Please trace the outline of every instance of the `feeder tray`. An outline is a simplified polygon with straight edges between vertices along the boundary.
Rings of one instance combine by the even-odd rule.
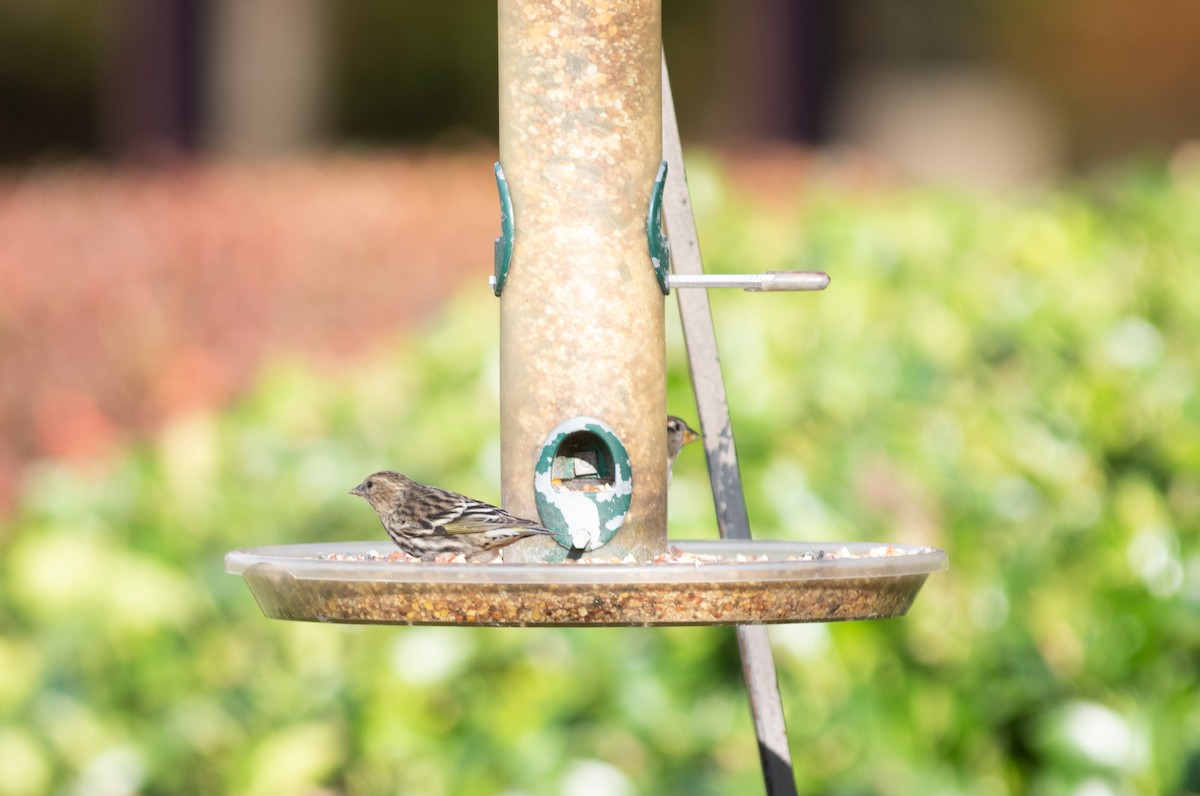
[[[675,545],[686,556],[719,557],[702,562],[537,564],[525,563],[474,564],[398,562],[372,557],[380,543],[300,544],[235,550],[226,556],[226,571],[243,576],[267,618],[361,624],[500,626],[625,626],[716,625],[838,621],[893,617],[905,614],[929,574],[947,568],[946,553],[934,548],[891,545],[883,556],[877,544],[723,540],[679,542]]]

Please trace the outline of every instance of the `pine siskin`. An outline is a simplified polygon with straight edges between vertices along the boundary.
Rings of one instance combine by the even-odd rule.
[[[406,554],[430,561],[443,554],[451,556],[462,554],[469,561],[486,561],[498,556],[500,548],[528,536],[554,533],[533,521],[513,516],[501,508],[445,489],[420,484],[397,472],[381,471],[371,475],[349,492],[365,499],[377,513],[389,537]]]
[[[671,470],[674,462],[685,445],[700,438],[700,434],[691,428],[685,421],[678,417],[669,415],[667,419],[668,480],[670,480]]]

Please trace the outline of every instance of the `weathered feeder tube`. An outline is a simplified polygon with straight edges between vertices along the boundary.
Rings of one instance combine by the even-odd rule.
[[[509,268],[500,288],[500,380],[502,501],[506,509],[521,516],[536,517],[535,467],[550,432],[564,422],[579,417],[596,418],[611,428],[624,447],[632,474],[632,501],[614,538],[597,553],[648,559],[666,548],[666,488],[664,300],[649,258],[646,225],[649,198],[661,159],[661,0],[499,0],[500,158],[513,205],[513,244]],[[506,551],[506,560],[561,560],[568,550],[549,539],[527,539]]]

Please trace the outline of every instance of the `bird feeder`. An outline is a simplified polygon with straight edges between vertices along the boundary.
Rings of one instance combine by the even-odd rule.
[[[242,574],[266,616],[282,619],[350,623],[516,626],[685,625],[833,621],[896,616],[905,613],[929,574],[947,566],[944,552],[932,548],[858,543],[751,541],[705,289],[821,290],[830,280],[818,271],[709,276],[701,267],[662,51],[660,0],[499,0],[500,161],[495,168],[501,220],[490,284],[500,303],[501,494],[505,510],[539,521],[556,535],[524,539],[505,549],[503,563],[476,564],[390,561],[386,541],[290,545],[233,551],[225,558],[228,572]],[[722,541],[668,543],[664,300],[673,289],[678,295]],[[753,637],[738,632],[757,724],[774,671],[765,637]],[[763,752],[764,768],[787,749]],[[782,733],[777,690],[772,698]]]
[[[495,168],[501,219],[490,284],[500,303],[501,495],[505,510],[538,520],[557,534],[523,540],[504,549],[504,563],[482,566],[358,563],[313,557],[309,547],[231,553],[229,567],[243,574],[268,613],[295,619],[447,624],[666,624],[771,622],[861,618],[902,613],[927,573],[945,565],[941,551],[883,546],[894,555],[864,563],[853,546],[836,545],[846,553],[819,557],[810,544],[780,545],[750,541],[719,369],[704,375],[716,362],[715,344],[694,341],[696,307],[712,335],[704,288],[735,287],[751,290],[820,290],[830,281],[818,271],[709,276],[700,270],[669,91],[665,105],[660,0],[499,0],[500,159]],[[674,287],[680,299],[720,525],[737,545],[676,546],[690,562],[702,548],[705,563],[683,574],[652,562],[668,549],[664,299]],[[557,607],[573,589],[588,601],[565,613]],[[664,118],[676,169],[664,159]],[[390,591],[391,608],[364,605]],[[678,243],[670,247],[661,220],[666,215]],[[452,582],[460,609],[442,599]],[[740,595],[737,600],[715,599],[717,592]]]

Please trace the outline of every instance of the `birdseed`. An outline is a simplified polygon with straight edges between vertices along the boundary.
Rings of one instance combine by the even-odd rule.
[[[786,559],[800,566],[809,561],[816,567],[807,578],[801,568],[793,580],[691,580],[680,582],[650,580],[634,583],[527,582],[523,583],[471,582],[469,572],[483,575],[492,565],[464,563],[462,580],[450,574],[435,581],[412,581],[295,577],[282,568],[266,566],[249,567],[243,574],[266,616],[282,619],[346,623],[501,626],[624,626],[822,622],[891,617],[905,614],[929,573],[855,577],[829,577],[827,561],[908,556],[937,552],[932,549],[883,545],[858,553],[845,548],[813,551]],[[685,565],[699,570],[768,560],[766,556],[723,556],[694,554],[674,547],[654,562],[666,568]],[[328,561],[392,561],[398,567],[426,567],[397,551],[386,554],[370,551],[364,554],[322,553],[317,558]],[[527,565],[521,567],[625,566],[627,562],[596,561]]]

